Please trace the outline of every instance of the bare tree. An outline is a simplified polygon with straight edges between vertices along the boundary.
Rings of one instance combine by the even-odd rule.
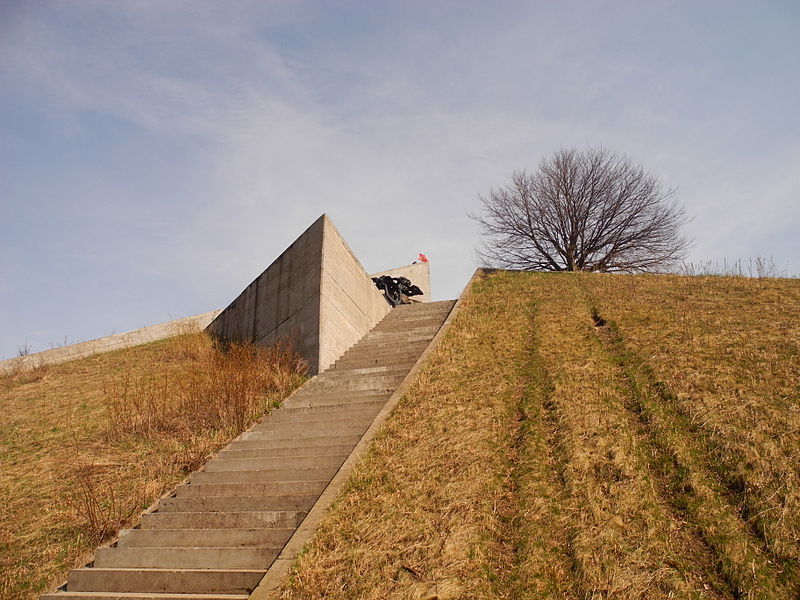
[[[689,246],[689,240],[680,233],[687,220],[685,210],[673,201],[674,190],[664,190],[656,177],[624,156],[599,148],[586,151],[562,150],[542,161],[536,173],[515,172],[509,185],[491,190],[488,196],[482,196],[483,214],[470,216],[480,224],[484,240],[479,255],[489,264],[506,268],[558,271],[642,272],[667,269],[682,260]]]

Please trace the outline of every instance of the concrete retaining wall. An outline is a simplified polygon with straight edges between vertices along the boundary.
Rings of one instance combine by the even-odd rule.
[[[374,327],[391,309],[381,292],[375,286],[370,277],[330,220],[326,218],[323,247],[323,268],[321,274],[320,313],[320,339],[319,370],[323,371]]]
[[[318,365],[319,333],[320,275],[322,268],[322,249],[325,220],[324,214],[302,234],[209,325],[207,330],[220,339],[231,341],[250,341],[266,347],[282,338],[290,339],[300,354],[307,358],[314,373]]]
[[[415,285],[419,287],[424,294],[421,296],[415,296],[414,299],[418,301],[427,302],[431,302],[430,268],[428,262],[417,262],[408,265],[372,274],[371,277],[379,277],[384,275],[388,275],[392,277],[406,277]]]
[[[60,362],[167,338],[192,328],[205,329],[220,339],[232,341],[250,341],[266,347],[281,339],[289,339],[308,362],[312,374],[323,371],[375,326],[392,309],[328,217],[323,214],[302,234],[224,310],[211,312],[1,362],[0,373],[19,369]],[[430,301],[430,279],[428,263],[416,263],[376,274],[407,277],[424,291],[421,301]]]
[[[7,373],[16,370],[23,370],[51,364],[55,364],[89,356],[96,354],[130,347],[171,337],[184,333],[202,330],[222,311],[216,310],[210,312],[149,326],[131,331],[112,335],[97,339],[78,343],[0,362],[0,373]]]
[[[251,340],[262,345],[268,345],[284,337],[293,340],[296,348],[309,363],[311,374],[324,370],[372,328],[391,309],[328,217],[323,214],[209,325],[208,330],[221,339],[233,341]]]

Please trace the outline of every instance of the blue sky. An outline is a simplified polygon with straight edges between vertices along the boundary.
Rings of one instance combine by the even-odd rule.
[[[778,268],[800,275],[800,5],[796,2],[570,2],[381,2],[22,1],[1,0],[0,19],[0,357],[12,357],[27,343],[35,352],[68,341],[89,339],[225,306],[321,213],[327,212],[370,272],[410,262],[422,251],[431,258],[434,297],[455,297],[474,268],[478,231],[466,212],[478,210],[478,195],[506,182],[514,169],[534,169],[542,158],[562,147],[601,145],[633,157],[678,190],[677,198],[694,218],[686,232],[696,240],[689,259],[696,261],[772,256]]]

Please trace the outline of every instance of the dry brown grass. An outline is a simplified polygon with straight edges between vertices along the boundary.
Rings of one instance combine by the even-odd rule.
[[[615,352],[622,361],[653,424],[651,429],[674,464],[671,484],[686,514],[693,518],[719,556],[722,571],[739,594],[746,597],[782,598],[800,595],[800,456],[800,351],[800,322],[796,317],[800,304],[800,281],[790,280],[705,277],[634,277],[617,282],[612,277],[585,280],[602,314],[608,318],[617,338]]]
[[[786,599],[800,594],[796,567],[798,447],[798,282],[762,279],[505,273],[480,281],[439,348],[384,427],[367,458],[359,466],[283,589],[281,598],[569,598],[580,599],[743,598]]]
[[[138,513],[204,461],[206,456],[226,443],[267,408],[295,389],[303,380],[303,362],[287,347],[268,349],[236,345],[221,353],[206,335],[195,333],[133,348],[29,371],[22,371],[0,378],[0,405],[4,415],[0,435],[0,488],[3,510],[0,516],[0,598],[29,599],[64,580],[68,568],[81,564],[99,543],[112,537],[119,528],[132,524]]]

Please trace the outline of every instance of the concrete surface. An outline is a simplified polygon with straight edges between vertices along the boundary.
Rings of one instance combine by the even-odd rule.
[[[388,313],[390,308],[329,218],[323,214],[258,277],[208,326],[208,330],[221,339],[236,341],[251,341],[263,345],[269,345],[283,338],[292,340],[296,348],[309,363],[311,374],[323,371]]]
[[[130,331],[74,344],[0,362],[0,374],[10,372],[35,368],[46,365],[55,364],[89,356],[96,354],[130,347],[172,337],[180,334],[204,329],[222,311],[216,310],[210,312],[153,325]]]

